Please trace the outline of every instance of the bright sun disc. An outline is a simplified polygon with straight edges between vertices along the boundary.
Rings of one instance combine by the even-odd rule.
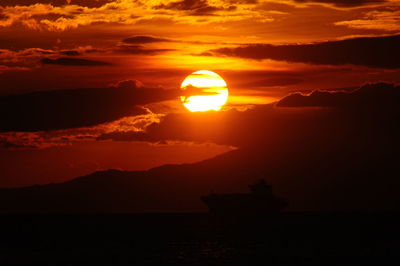
[[[219,111],[222,107],[227,102],[228,96],[228,90],[226,82],[217,74],[211,71],[205,70],[202,70],[194,72],[185,78],[181,85],[182,94],[181,94],[180,98],[183,104],[188,110],[192,112],[203,111],[208,111],[212,110]]]

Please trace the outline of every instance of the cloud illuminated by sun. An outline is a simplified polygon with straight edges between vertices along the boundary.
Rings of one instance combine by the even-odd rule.
[[[203,111],[211,111],[209,110],[219,111],[222,107],[228,100],[228,90],[226,82],[217,74],[211,71],[205,70],[200,70],[193,73],[186,77],[186,79],[181,83],[182,94],[180,98],[183,104],[188,110],[192,112]]]

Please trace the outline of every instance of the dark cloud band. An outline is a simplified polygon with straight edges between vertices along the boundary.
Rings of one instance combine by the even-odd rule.
[[[89,0],[73,0],[69,1],[63,0],[2,0],[0,4],[0,5],[7,6],[17,6],[15,5],[23,6],[27,6],[37,4],[50,4],[54,6],[64,6],[69,4],[78,5],[91,8],[94,8],[104,6],[102,5],[115,1],[113,0],[95,0],[97,1]]]
[[[150,36],[141,35],[143,36],[135,36],[127,38],[121,41],[124,43],[131,44],[143,44],[148,43],[165,42],[169,42],[173,41],[173,40],[165,38],[162,38]]]
[[[334,107],[357,108],[370,108],[370,106],[383,108],[396,106],[400,97],[400,87],[393,84],[383,83],[377,83],[373,84],[367,84],[362,86],[358,89],[351,93],[340,91],[335,92],[323,91],[315,91],[308,95],[304,95],[299,93],[292,94],[281,99],[277,104],[278,107]]]
[[[5,96],[0,97],[0,119],[2,122],[0,126],[0,132],[15,131],[40,131],[73,128],[91,126],[116,120],[126,116],[136,115],[146,113],[143,109],[137,106],[140,105],[170,99],[177,97],[175,91],[167,91],[162,89],[138,87],[136,82],[126,82],[126,81],[115,87],[66,90],[44,91],[25,94],[21,95]]]
[[[400,47],[400,34],[393,36],[356,38],[338,41],[333,41],[310,44],[288,45],[280,45],[260,44],[243,46],[232,48],[227,47],[210,51],[216,55],[237,57],[260,60],[265,59],[269,59],[283,61],[308,63],[313,64],[340,65],[349,64],[360,65],[370,67],[394,69],[400,67],[400,50],[397,48]]]
[[[319,133],[319,128],[336,126],[344,129],[355,126],[354,121],[360,122],[364,121],[368,127],[376,121],[381,121],[389,118],[394,121],[393,117],[399,117],[398,100],[400,96],[400,87],[387,83],[366,84],[351,93],[339,92],[315,92],[308,96],[297,94],[287,96],[277,103],[277,107],[335,107],[318,111],[312,110],[284,110],[267,105],[243,112],[234,111],[191,114],[170,114],[164,117],[160,124],[156,123],[149,126],[145,132],[112,132],[99,136],[99,140],[110,139],[121,141],[146,141],[155,142],[171,140],[198,141],[210,141],[220,144],[241,146],[253,145],[284,137],[290,140],[292,133],[313,130]],[[220,121],[224,121],[223,127]]]
[[[53,65],[73,66],[104,66],[109,65],[111,64],[106,62],[100,61],[92,60],[76,58],[71,58],[64,57],[55,59],[45,58],[40,61],[44,64]],[[72,54],[67,54],[70,55]]]
[[[315,3],[332,4],[338,7],[354,7],[366,5],[371,4],[382,3],[387,1],[385,0],[295,0],[295,2],[300,3]]]

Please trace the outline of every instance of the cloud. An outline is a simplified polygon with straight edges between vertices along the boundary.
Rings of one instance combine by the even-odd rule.
[[[398,48],[400,45],[400,35],[392,35],[394,36],[376,37],[368,37],[348,39],[346,40],[324,42],[309,44],[275,45],[267,44],[259,44],[230,48],[229,47],[212,50],[211,52],[217,55],[237,57],[260,60],[267,59],[315,64],[338,65],[350,64],[381,68],[400,68],[400,53]]]
[[[103,66],[110,65],[110,63],[99,61],[85,59],[77,58],[70,58],[62,57],[56,59],[44,58],[40,61],[44,64],[56,65],[71,66]]]
[[[358,29],[377,30],[381,30],[389,32],[396,32],[400,31],[400,5],[392,8],[386,8],[382,10],[373,10],[365,13],[362,17],[355,19],[336,22],[335,25],[340,26],[346,26],[350,28]]]
[[[0,27],[8,27],[19,23],[31,29],[38,30],[62,31],[96,23],[110,23],[133,24],[138,20],[138,16],[131,15],[140,11],[144,11],[142,3],[126,0],[122,0],[117,2],[108,2],[100,1],[101,5],[92,5],[86,6],[79,5],[82,1],[74,1],[70,4],[57,6],[52,3],[37,3],[29,5],[0,6],[0,11],[6,19],[0,20]],[[84,1],[88,3],[89,1]]]
[[[182,88],[185,90],[182,92],[180,96],[183,97],[183,102],[187,102],[187,99],[192,96],[197,96],[218,95],[218,93],[216,92],[208,92],[203,88],[194,86],[191,84],[189,84]]]
[[[260,2],[259,0],[225,0],[223,1],[231,4],[256,4]]]
[[[4,96],[0,97],[0,117],[2,122],[0,126],[0,131],[4,132],[11,131],[41,131],[74,128],[94,126],[100,124],[114,121],[124,117],[145,114],[148,112],[139,106],[142,105],[175,98],[177,93],[176,91],[168,91],[158,88],[137,87],[138,82],[123,81],[118,87],[66,90],[44,91],[18,95]]]
[[[196,1],[190,0],[176,1],[165,3],[161,3],[158,1],[141,1],[120,0],[107,2],[101,1],[96,5],[88,5],[89,1],[72,1],[67,5],[59,5],[43,1],[44,3],[35,3],[25,2],[26,5],[12,5],[0,6],[0,13],[3,19],[0,20],[0,27],[9,27],[15,25],[22,25],[30,29],[42,31],[63,31],[83,26],[91,25],[95,23],[110,23],[134,25],[142,21],[157,19],[167,20],[174,23],[195,24],[204,24],[221,21],[235,21],[254,16],[264,20],[266,16],[261,16],[257,11],[242,9],[225,2],[215,2],[215,5],[210,5],[206,0]],[[182,11],[180,16],[176,16],[176,11]],[[192,18],[198,16],[206,16],[202,19]],[[227,13],[235,15],[230,17],[225,16]]]
[[[164,115],[152,113],[147,107],[142,109],[143,114],[129,116],[110,122],[108,122],[93,126],[45,131],[25,132],[20,131],[18,132],[13,131],[0,133],[0,149],[11,150],[42,149],[58,146],[70,145],[76,143],[95,141],[98,136],[104,134],[117,131],[120,132],[135,131],[139,132],[143,131],[151,124],[160,122],[160,118]]]
[[[121,80],[123,81],[119,81],[113,86],[115,87],[125,89],[133,89],[140,88],[144,87],[142,82],[141,82],[137,80]]]
[[[168,52],[173,51],[175,51],[175,49],[161,48],[144,48],[143,46],[139,45],[130,45],[122,44],[124,45],[119,45],[114,51],[119,53],[123,53],[139,55],[151,55]]]
[[[217,11],[223,10],[227,10],[231,11],[236,9],[236,7],[232,5],[227,7],[215,6],[209,4],[207,0],[178,0],[180,1],[171,2],[167,4],[161,4],[154,7],[154,9],[167,9],[183,11],[189,12],[187,13],[194,16],[212,15]]]
[[[10,150],[23,149],[32,148],[36,148],[36,146],[32,146],[28,145],[20,144],[17,142],[11,141],[7,138],[5,136],[1,136],[0,134],[0,150],[3,149]]]
[[[351,108],[352,115],[346,114],[357,120],[359,115],[363,116],[362,120],[372,118],[379,120],[382,112],[396,113],[400,91],[400,87],[387,83],[366,84],[351,93],[339,92],[315,92],[306,97],[298,94],[287,96],[277,103],[277,107],[270,105],[261,106],[242,112],[232,110],[224,112],[218,112],[169,114],[162,118],[160,123],[156,123],[147,127],[146,132],[112,132],[99,136],[99,140],[111,139],[121,141],[147,141],[154,142],[172,140],[211,142],[226,145],[234,145],[240,147],[262,143],[284,138],[290,139],[290,135],[294,132],[299,134],[313,131],[312,136],[319,131],[317,127],[330,127],[333,133],[346,128],[342,125],[349,123],[348,119],[341,120],[337,117],[337,112],[343,116],[342,111],[324,110],[298,110],[293,112],[279,108],[292,106],[301,107],[309,106],[330,107],[344,107]],[[325,123],[326,117],[335,117],[331,125]],[[309,129],[301,129],[305,127]]]
[[[22,6],[26,6],[38,4],[50,4],[57,7],[61,7],[67,5],[77,5],[85,7],[91,7],[89,8],[99,7],[104,6],[102,5],[115,1],[113,0],[98,0],[92,1],[94,0],[2,0],[2,5],[5,6],[14,6],[18,5]]]
[[[294,0],[294,2],[299,3],[312,3],[310,4],[316,3],[327,4],[331,4],[337,7],[355,7],[373,4],[385,3],[388,0]]]
[[[3,70],[7,70],[7,69],[11,70],[20,68],[25,69],[29,69],[33,68],[37,66],[40,59],[44,56],[55,55],[56,53],[55,51],[47,49],[35,48],[23,49],[25,50],[16,51],[5,49],[0,49],[0,66]]]
[[[345,92],[341,91],[337,92],[323,91],[315,91],[309,94],[305,95],[298,93],[293,94],[285,97],[278,102],[276,106],[283,107],[308,107],[312,106],[317,107],[331,107],[362,108],[386,108],[396,106],[396,105],[400,98],[400,87],[393,84],[385,83],[376,83],[372,84],[367,84],[352,92]]]
[[[12,67],[1,65],[0,66],[0,75],[2,72],[9,71],[25,71],[29,70],[29,68],[23,67]]]
[[[283,22],[279,19],[291,15],[290,20],[295,21],[301,18],[296,15],[298,11],[305,8],[310,10],[306,12],[320,12],[312,10],[321,8],[315,4],[323,5],[326,10],[338,9],[351,12],[348,17],[357,18],[362,11],[353,10],[349,11],[350,8],[364,6],[368,8],[396,5],[392,2],[363,0],[351,1],[316,0],[312,1],[304,0],[292,1],[288,0],[282,1],[256,1],[252,0],[234,1],[229,0],[223,1],[189,0],[167,1],[136,1],[128,0],[108,1],[104,0],[100,1],[83,0],[79,1],[69,1],[69,5],[64,1],[49,1],[45,0],[35,1],[24,0],[20,2],[6,0],[6,4],[0,7],[0,26],[7,27],[22,25],[30,29],[41,31],[64,31],[94,24],[135,25],[146,23],[156,26],[161,21],[163,27],[167,24],[176,25],[206,25],[214,23],[221,24],[214,29],[227,29],[226,22],[253,22],[256,30],[266,22]],[[288,24],[283,24],[281,29],[287,31]],[[378,24],[384,24],[386,19],[382,18]],[[288,12],[284,6],[290,7],[293,12]],[[325,22],[330,24],[329,16],[327,16]],[[157,32],[156,28],[150,32]],[[233,30],[238,28],[232,25]],[[274,8],[268,10],[267,6]],[[394,24],[395,20],[389,24]],[[253,33],[248,36],[253,37]],[[178,11],[179,16],[175,15]]]
[[[125,46],[130,47],[128,46],[135,47],[144,47],[140,45],[146,44],[161,43],[163,42],[166,43],[172,42],[175,43],[180,43],[191,44],[200,45],[205,44],[203,45],[212,44],[228,44],[228,43],[224,42],[210,41],[194,41],[179,39],[165,38],[150,36],[144,35],[140,35],[142,36],[135,36],[123,39],[121,42],[120,46],[124,47]],[[235,43],[229,42],[230,45],[231,44],[242,44],[240,43]]]
[[[138,35],[140,36],[135,36],[123,39],[117,46],[118,47],[113,50],[118,53],[124,53],[138,55],[153,55],[173,51],[177,49],[165,48],[146,48],[144,45],[163,42],[180,42],[179,40],[175,40],[164,38],[150,36],[144,35]]]
[[[148,43],[165,42],[169,42],[173,41],[173,40],[165,38],[154,37],[152,36],[146,36],[143,35],[139,36],[135,36],[127,38],[122,40],[123,43],[132,44],[144,44]]]
[[[161,122],[149,125],[144,132],[127,131],[123,132],[116,131],[100,135],[97,139],[102,140],[129,141],[146,141],[155,143],[169,141],[182,141],[211,142],[216,144],[233,146],[241,148],[250,147],[265,147],[269,145],[276,145],[272,142],[285,140],[290,141],[290,136],[294,132],[305,137],[312,138],[306,134],[314,130],[319,130],[315,127],[334,127],[334,125],[327,125],[317,124],[318,121],[324,121],[327,117],[326,111],[317,114],[311,111],[303,111],[289,112],[273,107],[273,105],[258,106],[253,109],[249,109],[245,111],[239,111],[233,110],[222,112],[190,113],[181,113],[169,114],[161,118]]]
[[[72,56],[76,56],[80,55],[80,52],[75,50],[67,50],[59,52],[64,55]]]
[[[0,49],[0,66],[16,67],[20,67],[30,69],[38,67],[40,62],[44,64],[76,65],[108,65],[108,63],[94,60],[74,58],[67,58],[62,56],[77,56],[91,51],[92,47],[77,47],[76,49],[64,50],[53,49],[31,48],[19,50]]]

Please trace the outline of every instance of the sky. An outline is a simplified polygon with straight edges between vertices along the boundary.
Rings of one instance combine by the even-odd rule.
[[[303,131],[279,124],[282,116],[294,126],[297,116],[313,119],[321,114],[314,109],[348,109],[348,105],[330,99],[337,93],[353,95],[339,98],[378,118],[371,110],[385,106],[370,99],[381,99],[390,106],[395,105],[390,99],[398,95],[392,84],[400,83],[400,1],[396,0],[269,0],[198,0],[158,1],[108,0],[1,0],[0,8],[0,187],[14,187],[65,181],[75,177],[106,169],[143,170],[166,164],[194,163],[236,150],[251,149],[260,144],[267,150],[286,133],[284,129],[299,137]],[[210,70],[216,72],[226,81],[229,92],[228,102],[219,113],[191,113],[183,107],[179,99],[181,83],[188,75],[197,70]],[[373,130],[380,124],[361,125],[380,137],[386,134]],[[328,134],[321,128],[330,126],[319,123],[316,131],[328,138]],[[322,103],[316,90],[325,92]],[[363,84],[381,84],[370,88]],[[365,108],[361,101],[366,101],[370,107]],[[333,132],[340,133],[341,124]],[[261,136],[270,138],[267,142]]]

